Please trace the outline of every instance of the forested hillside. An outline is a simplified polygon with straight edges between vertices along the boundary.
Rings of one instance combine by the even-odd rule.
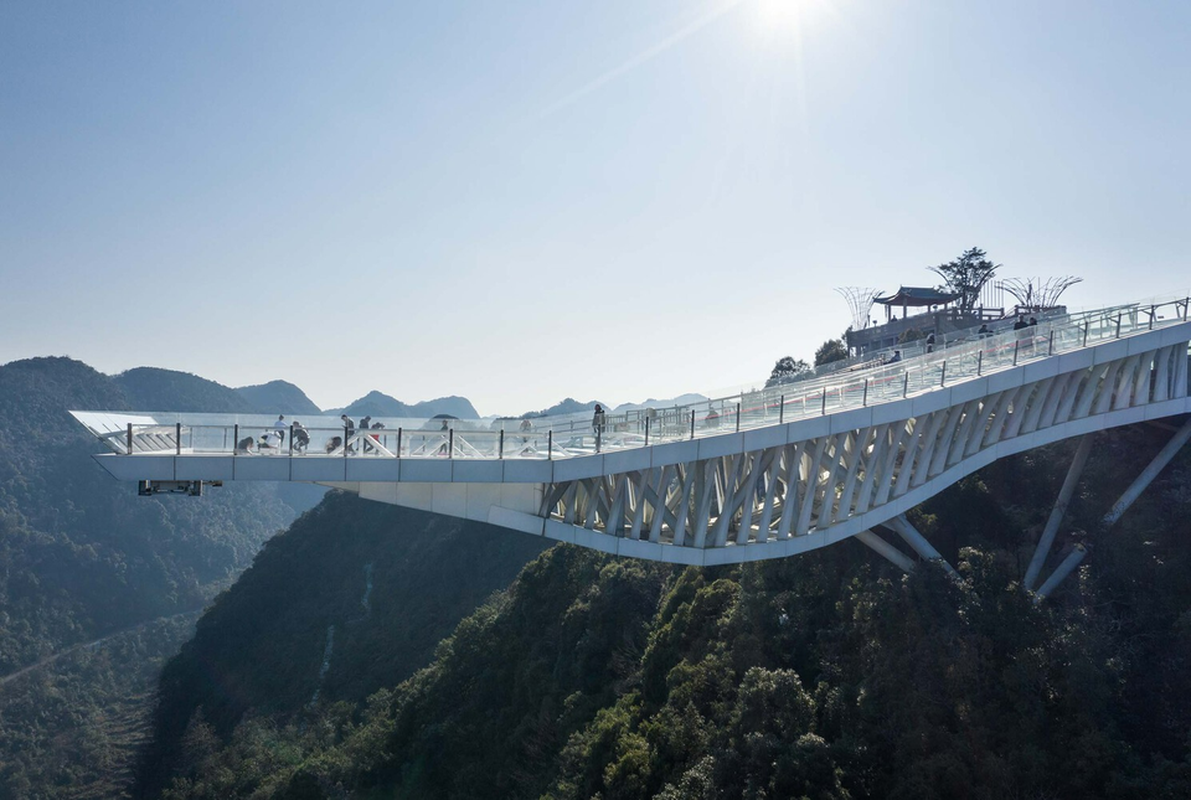
[[[134,488],[114,481],[89,457],[100,447],[67,413],[68,408],[109,409],[185,407],[214,411],[237,410],[244,401],[231,390],[194,376],[154,369],[132,370],[114,379],[68,358],[37,358],[0,365],[0,681],[0,796],[88,796],[81,786],[93,784],[93,797],[118,794],[110,780],[126,779],[130,749],[144,737],[144,717],[157,666],[185,638],[197,612],[247,565],[264,541],[286,525],[318,496],[283,495],[272,485],[238,485],[211,492],[201,502],[137,497]],[[135,735],[117,744],[110,743],[112,717],[139,715]],[[66,650],[120,633],[110,653]],[[21,671],[49,659],[44,667]]]
[[[247,710],[229,736],[226,687],[219,687],[187,724],[168,797],[639,798],[724,798],[1191,797],[1187,735],[1191,722],[1191,454],[1183,452],[1118,525],[1104,531],[1099,517],[1171,432],[1155,425],[1101,433],[1063,530],[1061,546],[1084,542],[1092,554],[1052,599],[1036,607],[1018,584],[1072,455],[1071,441],[995,463],[916,510],[913,520],[961,573],[957,584],[929,564],[907,577],[855,541],[790,559],[730,568],[684,569],[607,558],[564,545],[549,549],[440,645],[430,666],[360,702],[327,670],[316,702],[296,692],[284,707],[266,702]],[[184,657],[191,664],[218,657],[222,642],[260,633],[290,654],[318,648],[317,625],[330,624],[330,615],[270,607],[262,614],[212,615]],[[253,569],[254,582],[299,563],[299,537],[276,539]],[[359,564],[344,564],[320,581],[359,586]],[[314,661],[304,654],[294,670],[308,676]],[[166,683],[164,703],[176,703],[179,688]],[[277,666],[270,660],[254,680],[264,681]],[[300,648],[285,638],[303,630]]]
[[[378,689],[398,683],[431,661],[437,644],[496,590],[506,588],[525,564],[545,548],[543,540],[487,526],[362,500],[350,494],[331,493],[318,508],[303,517],[287,532],[271,540],[231,590],[221,595],[199,624],[194,638],[166,668],[161,678],[161,703],[156,716],[156,742],[144,757],[144,793],[153,796],[168,773],[190,757],[190,746],[183,741],[188,727],[201,718],[219,735],[228,737],[246,713],[285,716],[308,707],[322,707],[341,701],[359,703]]]

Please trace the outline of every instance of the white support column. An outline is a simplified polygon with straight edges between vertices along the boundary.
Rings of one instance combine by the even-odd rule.
[[[939,563],[952,578],[959,579],[957,572],[926,539],[923,535],[912,526],[903,514],[884,523],[891,528],[925,560]]]
[[[1090,453],[1093,435],[1085,434],[1080,441],[1064,482],[1029,565],[1023,582],[1026,590],[1033,590],[1038,577],[1051,548],[1056,534]]]
[[[809,530],[814,498],[821,480],[822,464],[829,436],[825,435],[818,439],[809,465],[802,496],[799,499],[800,504],[798,521],[795,530],[795,535],[805,535]]]
[[[1162,449],[1122,495],[1102,520],[1104,527],[1110,527],[1122,516],[1154,479],[1191,437],[1191,419],[1189,419]]]
[[[912,572],[914,568],[914,562],[908,557],[869,529],[856,534],[855,538],[875,551],[906,572]]]
[[[1078,565],[1086,555],[1086,548],[1081,544],[1076,544],[1072,550],[1055,571],[1039,589],[1034,598],[1034,603],[1038,604],[1050,594]]]

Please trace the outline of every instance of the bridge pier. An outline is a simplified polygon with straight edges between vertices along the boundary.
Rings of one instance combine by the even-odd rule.
[[[1178,452],[1191,438],[1191,417],[1186,422],[1127,489],[1101,521],[1105,528],[1111,527],[1128,509]]]
[[[941,555],[920,532],[916,530],[903,513],[889,520],[885,524],[896,532],[903,540],[907,542],[923,560],[939,563],[953,579],[960,580],[957,572]]]
[[[912,572],[915,566],[912,560],[872,531],[866,530],[856,534],[855,538],[876,552],[907,573]]]
[[[1049,517],[1027,570],[1023,583],[1027,590],[1033,590],[1035,584],[1052,546],[1055,537],[1090,453],[1093,435],[1085,434],[1081,439],[1054,507]]]
[[[1036,593],[1033,601],[1035,605],[1040,603],[1076,568],[1086,555],[1086,548],[1081,544],[1076,544],[1072,550],[1055,571],[1044,583]]]

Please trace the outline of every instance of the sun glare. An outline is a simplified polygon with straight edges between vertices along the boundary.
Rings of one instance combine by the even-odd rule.
[[[825,4],[827,0],[754,0],[754,18],[756,26],[766,37],[780,40],[798,36],[803,32],[803,28],[815,14],[819,7]]]

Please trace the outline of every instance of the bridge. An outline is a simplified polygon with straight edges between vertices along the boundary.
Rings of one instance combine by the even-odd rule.
[[[943,561],[904,513],[977,469],[1001,458],[1071,437],[1083,437],[1025,582],[1033,590],[1098,430],[1173,417],[1179,431],[1113,508],[1106,522],[1118,517],[1191,436],[1189,379],[1190,301],[1185,297],[1055,316],[1022,330],[996,329],[924,347],[920,342],[868,362],[847,362],[828,374],[687,404],[609,414],[597,425],[587,414],[485,423],[459,420],[383,420],[384,426],[365,429],[318,417],[304,425],[265,416],[71,411],[109,449],[95,460],[117,479],[138,482],[141,493],[200,493],[204,484],[238,481],[306,481],[358,493],[363,498],[474,520],[622,556],[691,565],[714,565],[787,557],[855,537],[908,571],[915,562],[872,529],[882,525],[900,536],[921,559]],[[1037,591],[1042,596],[1083,558],[1078,547]]]

